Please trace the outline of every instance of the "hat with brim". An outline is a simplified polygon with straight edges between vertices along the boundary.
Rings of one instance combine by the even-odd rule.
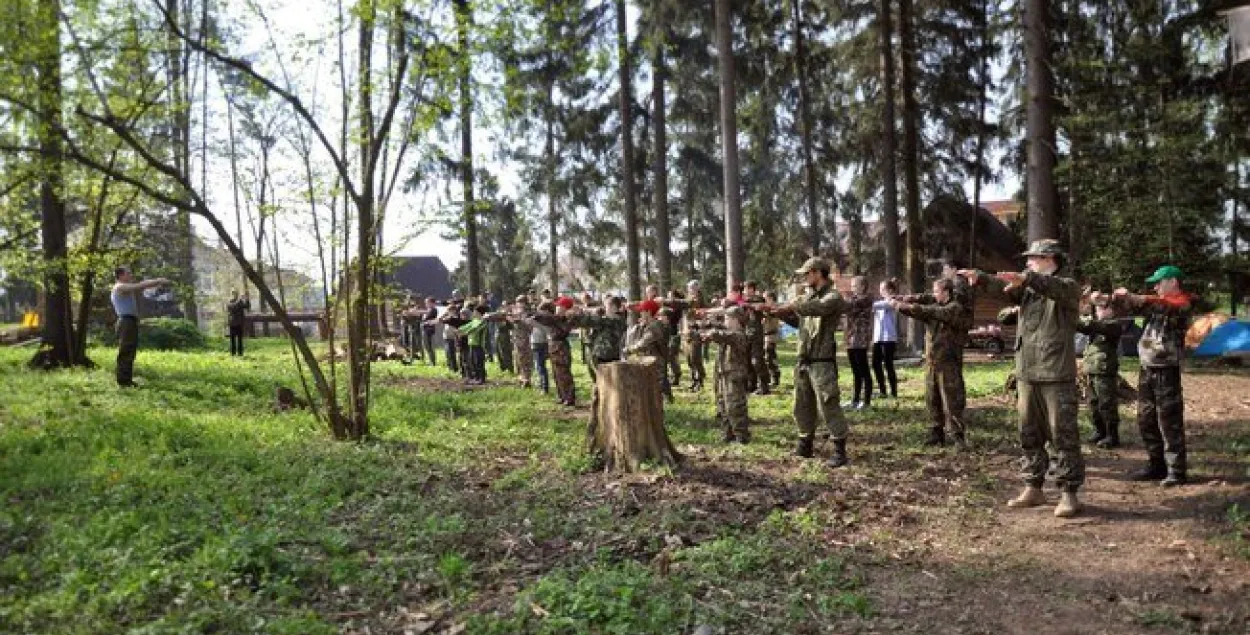
[[[1146,281],[1149,284],[1155,284],[1168,279],[1183,279],[1183,274],[1180,268],[1172,265],[1165,265],[1158,268]]]
[[[806,260],[801,267],[795,270],[795,274],[802,275],[812,271],[819,271],[827,273],[832,269],[827,261],[817,257],[813,257]]]

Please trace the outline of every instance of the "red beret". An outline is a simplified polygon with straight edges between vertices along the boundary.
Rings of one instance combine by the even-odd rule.
[[[639,303],[638,308],[639,312],[645,312],[654,315],[659,311],[660,307],[659,303],[653,300],[646,300]]]
[[[569,297],[565,296],[560,296],[555,302],[556,305],[561,307],[567,310],[572,308],[575,304],[573,299]]]

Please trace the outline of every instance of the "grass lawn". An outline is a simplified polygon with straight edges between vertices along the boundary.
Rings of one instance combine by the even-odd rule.
[[[836,472],[790,456],[794,437],[789,394],[751,399],[757,441],[748,446],[724,446],[713,428],[711,395],[680,392],[666,419],[671,437],[688,459],[679,470],[618,477],[589,472],[583,449],[586,410],[559,408],[551,397],[515,387],[490,366],[492,386],[467,390],[443,369],[384,362],[374,365],[372,424],[376,439],[360,444],[333,442],[308,413],[272,413],[274,386],[298,386],[289,350],[281,341],[254,341],[243,360],[220,353],[140,352],[136,368],[144,388],[123,392],[112,383],[112,349],[93,349],[100,370],[42,374],[24,369],[29,349],[0,350],[0,633],[696,633],[888,632],[932,625],[986,624],[991,633],[1032,623],[1032,613],[957,621],[971,609],[996,612],[1004,585],[1037,584],[1051,548],[1013,549],[1012,536],[1054,536],[1049,509],[1018,521],[1000,506],[1013,489],[1014,414],[997,397],[1006,372],[1004,363],[973,363],[967,372],[974,452],[921,448],[925,430],[919,369],[902,369],[902,398],[852,417],[851,468]],[[1250,460],[1250,419],[1232,404],[1231,424],[1195,436],[1194,472],[1225,483],[1216,494],[1190,489],[1192,513],[1176,515],[1198,557],[1231,561],[1231,578],[1209,583],[1207,623],[1238,628],[1247,608],[1217,613],[1250,579],[1250,509],[1244,485]],[[1085,625],[1103,632],[1184,631],[1195,602],[1179,591],[1129,605],[1104,603]],[[1084,581],[1078,564],[1041,584],[1060,606],[1108,580]],[[1143,545],[1155,516],[1121,524],[1126,552],[1138,531]],[[1125,467],[1132,456],[1096,451],[1090,464]],[[1133,571],[1107,570],[1125,589],[1148,583]],[[589,380],[577,364],[579,401],[589,403]],[[1234,376],[1233,393],[1250,379]],[[958,591],[960,603],[940,599]]]

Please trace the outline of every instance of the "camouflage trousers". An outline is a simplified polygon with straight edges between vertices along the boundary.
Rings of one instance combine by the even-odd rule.
[[[1114,373],[1109,375],[1089,375],[1089,388],[1088,403],[1090,408],[1092,424],[1099,436],[1111,436],[1118,439],[1120,422],[1118,408],[1119,404],[1118,393],[1119,375]]]
[[[513,344],[510,336],[501,335],[497,335],[496,342],[498,350],[498,358],[500,370],[508,372],[515,372],[513,362]]]
[[[675,337],[670,339],[669,344],[669,355],[666,361],[667,370],[670,386],[680,386],[682,376],[681,363],[681,343],[680,338]]]
[[[534,365],[533,352],[528,337],[516,339],[514,343],[514,354],[516,365],[516,369],[523,385],[528,387],[531,382]]]
[[[1083,483],[1085,475],[1077,421],[1078,403],[1075,380],[1064,382],[1018,382],[1018,427],[1023,454],[1021,476],[1028,485],[1042,486],[1049,467],[1049,457],[1045,444],[1050,442],[1059,455],[1055,478],[1061,490],[1075,492]]]
[[[571,369],[572,357],[568,341],[552,339],[550,343],[550,357],[558,398],[563,402],[571,404],[575,403],[575,393],[573,376]]]
[[[816,362],[809,365],[801,364],[795,368],[794,379],[795,384],[793,414],[802,437],[811,437],[815,434],[817,422],[824,423],[833,440],[846,440],[848,433],[848,426],[840,402],[840,395],[837,378],[837,365],[831,362]]]
[[[714,385],[717,410],[717,422],[727,433],[731,433],[740,440],[750,440],[746,376],[741,375],[731,376],[717,374]]]
[[[945,430],[958,437],[963,437],[965,433],[964,413],[966,405],[966,394],[961,365],[951,364],[939,366],[927,366],[925,379],[926,389],[926,404],[932,425],[935,430]]]
[[[1142,368],[1139,373],[1137,413],[1138,427],[1151,462],[1155,464],[1165,463],[1169,471],[1185,475],[1187,468],[1187,458],[1183,411],[1184,407],[1180,367],[1159,367],[1155,368]]]
[[[693,384],[702,384],[706,376],[704,365],[704,345],[698,340],[693,341],[687,340],[685,347],[685,353],[688,367],[689,366],[691,378]]]

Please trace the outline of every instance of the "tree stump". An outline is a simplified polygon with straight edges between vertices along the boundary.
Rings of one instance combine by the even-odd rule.
[[[592,455],[601,457],[606,471],[636,472],[643,462],[649,461],[671,467],[681,461],[681,456],[672,445],[665,430],[663,397],[660,390],[660,375],[662,367],[658,358],[646,357],[598,365],[597,370],[596,392],[588,434],[588,446]]]

